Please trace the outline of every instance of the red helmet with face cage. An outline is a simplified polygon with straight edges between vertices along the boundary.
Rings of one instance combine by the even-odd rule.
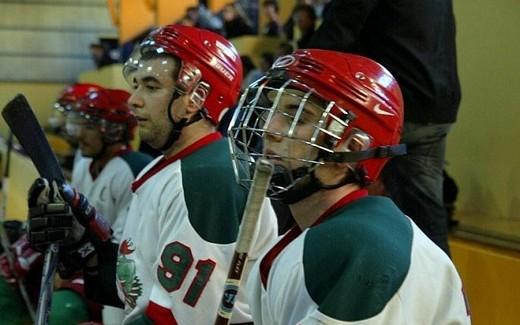
[[[180,91],[188,93],[195,89],[195,97],[202,101],[206,114],[214,124],[218,124],[224,113],[236,103],[239,94],[242,81],[242,64],[238,53],[233,44],[220,35],[207,30],[181,25],[167,25],[152,32],[139,46],[125,65],[123,72],[126,78],[138,65],[142,55],[150,51],[158,53],[167,53],[181,60],[181,65],[176,84]]]
[[[367,150],[382,148],[380,152],[371,157],[358,161],[355,169],[363,169],[365,180],[369,182],[375,180],[389,157],[384,151],[388,148],[399,143],[404,114],[404,106],[401,91],[395,78],[383,66],[368,58],[352,54],[322,50],[310,49],[296,51],[291,55],[279,58],[272,66],[271,72],[284,71],[287,78],[299,81],[315,91],[317,96],[326,101],[333,101],[337,104],[332,108],[331,115],[346,118],[348,126],[339,128],[334,119],[329,117],[324,126],[338,135],[340,139],[334,142],[333,149],[338,147],[343,142],[353,140],[359,143],[358,149]],[[337,110],[338,106],[349,112],[348,117]]]
[[[129,140],[133,138],[134,133],[137,123],[135,116],[128,103],[130,95],[127,91],[118,89],[98,89],[100,90],[91,91],[88,95],[78,102],[77,110],[85,119],[99,124],[108,141],[111,142],[122,140]]]
[[[274,154],[263,152],[262,147],[265,139],[286,138],[309,146],[308,156],[303,156],[297,152],[277,152],[274,158],[298,161],[303,162],[302,166],[290,171],[286,170],[271,189],[275,196],[279,193],[297,193],[296,185],[305,183],[308,175],[312,174],[315,167],[326,162],[345,162],[356,172],[349,175],[354,179],[345,178],[344,182],[354,182],[365,185],[377,179],[384,165],[390,157],[405,154],[405,145],[399,145],[400,136],[403,123],[403,101],[400,89],[395,79],[384,67],[370,59],[352,54],[324,50],[308,49],[296,51],[289,55],[281,57],[275,62],[264,78],[257,81],[248,87],[242,98],[240,106],[231,123],[229,130],[233,160],[237,177],[241,181],[247,182],[251,179],[241,177],[239,171],[244,163],[249,164],[257,158],[264,156],[269,159]],[[304,121],[305,111],[308,103],[317,108],[318,115],[310,133],[300,133],[296,131],[300,122]],[[290,110],[284,106],[287,102],[280,101],[282,97],[291,99],[295,106]],[[283,116],[284,127],[280,127],[280,119],[274,116]],[[301,199],[301,190],[296,199]],[[276,120],[275,128],[272,123]]]

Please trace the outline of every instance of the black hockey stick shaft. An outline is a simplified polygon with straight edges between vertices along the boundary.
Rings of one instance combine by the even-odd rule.
[[[56,157],[53,152],[47,140],[43,131],[26,99],[22,94],[17,94],[5,107],[2,112],[3,117],[25,151],[28,154],[41,177],[47,178],[50,182],[55,181],[60,184],[65,182],[65,178]],[[58,257],[58,244],[52,244],[46,251],[43,265],[41,285],[35,324],[40,325],[45,325],[48,321],[48,314],[50,309],[53,287],[54,276],[56,269]]]
[[[235,252],[229,269],[228,276],[226,280],[223,294],[214,325],[226,325],[230,322],[235,301],[240,285],[242,275],[248,256],[259,217],[272,174],[274,169],[272,163],[264,159],[260,159],[256,162],[254,177],[243,214],[242,220],[237,238]]]

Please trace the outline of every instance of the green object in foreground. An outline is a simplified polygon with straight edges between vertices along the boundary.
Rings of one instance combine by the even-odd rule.
[[[52,298],[52,305],[49,318],[49,325],[53,325],[76,324],[88,321],[89,319],[87,302],[77,293],[68,289],[62,289],[54,292]]]
[[[32,322],[23,300],[21,296],[17,290],[12,286],[6,282],[4,278],[0,276],[0,314],[2,324],[15,325],[20,325],[31,324]]]

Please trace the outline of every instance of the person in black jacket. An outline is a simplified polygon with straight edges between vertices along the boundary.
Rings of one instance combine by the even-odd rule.
[[[443,204],[442,188],[443,180],[442,173],[445,156],[446,136],[456,119],[461,94],[457,70],[455,38],[455,22],[451,0],[378,0],[332,0],[325,9],[322,23],[308,43],[306,48],[320,48],[355,53],[369,57],[385,66],[396,78],[401,87],[404,96],[405,108],[403,135],[401,141],[407,144],[408,155],[395,158],[385,168],[382,179],[387,192],[404,212],[415,221],[428,236],[449,255],[446,214]]]

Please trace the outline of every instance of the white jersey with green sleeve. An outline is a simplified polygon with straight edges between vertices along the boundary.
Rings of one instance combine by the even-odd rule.
[[[250,304],[255,325],[305,325],[324,324],[337,325],[342,324],[405,325],[470,324],[470,318],[460,278],[449,257],[424,235],[422,231],[387,198],[366,196],[366,191],[356,191],[351,197],[347,196],[331,211],[319,219],[318,223],[303,231],[296,227],[291,229],[252,269],[247,285]]]
[[[120,152],[105,165],[98,176],[94,178],[90,172],[90,167],[92,163],[92,158],[87,158],[81,157],[76,159],[74,165],[72,174],[71,185],[88,198],[89,202],[107,219],[110,224],[113,231],[113,241],[118,244],[121,237],[132,196],[131,185],[138,173],[151,161],[151,157],[147,155],[129,150],[125,150]]]
[[[124,301],[127,314],[124,322],[129,323],[144,313],[156,324],[212,324],[215,319],[232,257],[240,223],[247,196],[247,190],[238,185],[235,181],[227,142],[215,133],[200,140],[173,157],[166,159],[160,156],[145,169],[133,184],[134,195],[119,251],[116,276],[119,296]],[[250,257],[254,260],[264,252],[276,241],[277,233],[276,218],[268,200],[266,200],[253,241]],[[233,311],[232,324],[251,321],[249,308],[241,289]]]

